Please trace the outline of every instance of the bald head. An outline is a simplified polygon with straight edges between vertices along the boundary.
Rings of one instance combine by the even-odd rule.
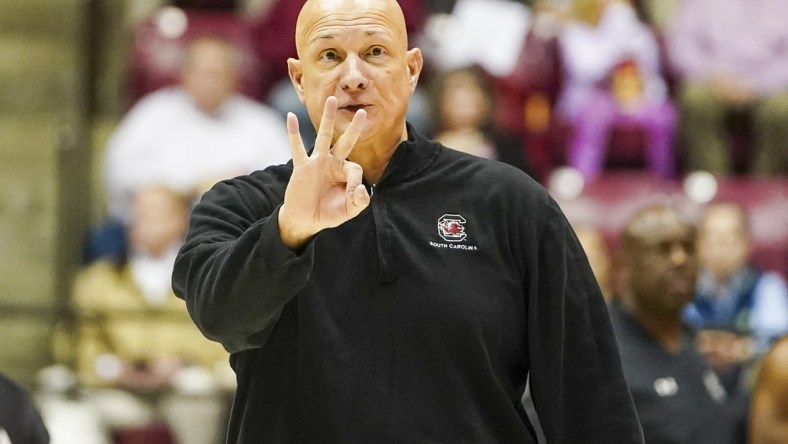
[[[698,225],[698,247],[699,257],[702,268],[710,272],[718,279],[722,280],[731,276],[747,264],[749,253],[749,223],[747,215],[744,209],[735,203],[720,202],[709,205],[703,215]]]
[[[624,298],[641,313],[674,318],[693,295],[697,266],[695,251],[694,229],[681,215],[671,208],[663,206],[652,206],[639,211],[627,223],[622,234],[625,281]]]
[[[396,0],[308,0],[300,12],[296,27],[296,44],[299,58],[303,57],[305,46],[315,39],[320,38],[331,38],[330,33],[315,32],[326,20],[336,20],[345,21],[350,25],[369,20],[373,22],[385,22],[402,49],[407,49],[408,44],[405,19],[401,8]]]
[[[749,221],[746,211],[740,206],[731,202],[719,202],[708,205],[698,225],[699,231],[703,231],[709,228],[724,225],[732,232],[743,237],[747,237],[749,230]]]
[[[288,59],[288,71],[293,85],[300,99],[305,105],[315,128],[319,127],[328,98],[334,96],[338,102],[338,112],[332,137],[335,142],[345,131],[356,112],[363,109],[367,115],[359,138],[349,159],[360,162],[361,153],[376,153],[368,158],[387,159],[400,142],[407,139],[405,120],[410,96],[416,88],[423,63],[419,48],[408,49],[407,35],[403,13],[395,0],[310,0],[303,7],[297,23],[296,34],[298,59]],[[365,174],[369,169],[369,163],[365,168]],[[386,162],[376,161],[380,166]]]
[[[181,82],[184,88],[192,97],[196,105],[205,112],[212,113],[219,109],[224,102],[236,93],[239,74],[239,59],[237,50],[229,40],[211,36],[202,36],[190,41],[187,47],[181,73]]]
[[[690,224],[683,219],[681,215],[671,208],[664,206],[652,206],[638,211],[627,223],[622,234],[623,246],[626,251],[635,250],[644,245],[648,245],[657,243],[664,237],[676,232],[688,233],[692,232],[692,228]]]

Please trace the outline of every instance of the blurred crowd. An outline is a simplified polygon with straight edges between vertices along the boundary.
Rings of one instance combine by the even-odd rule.
[[[174,258],[187,228],[189,207],[216,182],[290,160],[284,114],[296,112],[307,146],[314,137],[313,126],[288,77],[287,58],[296,56],[294,28],[303,1],[172,0],[129,28],[127,110],[107,143],[102,158],[106,218],[88,232],[83,265],[73,287],[74,320],[58,327],[53,346],[60,365],[42,371],[38,404],[54,443],[80,442],[217,443],[221,438],[234,383],[226,351],[203,337],[189,319],[184,303],[173,295],[170,280]],[[402,0],[411,45],[423,48],[426,66],[408,113],[410,124],[449,147],[511,164],[549,187],[558,172],[590,185],[621,169],[671,182],[701,170],[718,178],[769,179],[785,194],[788,167],[788,4],[781,0],[535,0]],[[769,270],[754,261],[751,210],[746,204],[704,199],[695,213],[654,206],[635,213],[614,235],[580,217],[573,223],[609,304],[627,378],[649,443],[788,442],[788,396],[779,396],[788,386],[787,343],[773,344],[788,333],[788,296],[783,269]],[[0,422],[0,444],[13,430]]]

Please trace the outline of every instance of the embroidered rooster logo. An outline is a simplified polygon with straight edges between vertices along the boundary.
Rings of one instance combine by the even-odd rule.
[[[465,231],[465,226],[466,220],[461,215],[453,214],[444,214],[438,221],[438,233],[442,239],[448,242],[460,242],[466,239],[467,235]]]

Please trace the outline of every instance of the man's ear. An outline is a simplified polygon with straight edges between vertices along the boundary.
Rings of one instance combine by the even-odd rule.
[[[419,48],[413,48],[407,52],[406,56],[411,94],[415,91],[423,65],[423,57]]]
[[[302,104],[305,102],[305,96],[303,82],[303,74],[302,70],[301,61],[290,57],[287,61],[288,67],[288,73],[292,83]]]

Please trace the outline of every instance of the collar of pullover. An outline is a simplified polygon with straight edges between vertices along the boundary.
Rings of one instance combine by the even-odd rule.
[[[412,125],[408,123],[407,127],[408,139],[400,143],[391,158],[378,184],[382,184],[388,186],[404,182],[420,174],[428,168],[439,156],[441,149],[441,145],[428,139],[424,136],[416,131]]]

